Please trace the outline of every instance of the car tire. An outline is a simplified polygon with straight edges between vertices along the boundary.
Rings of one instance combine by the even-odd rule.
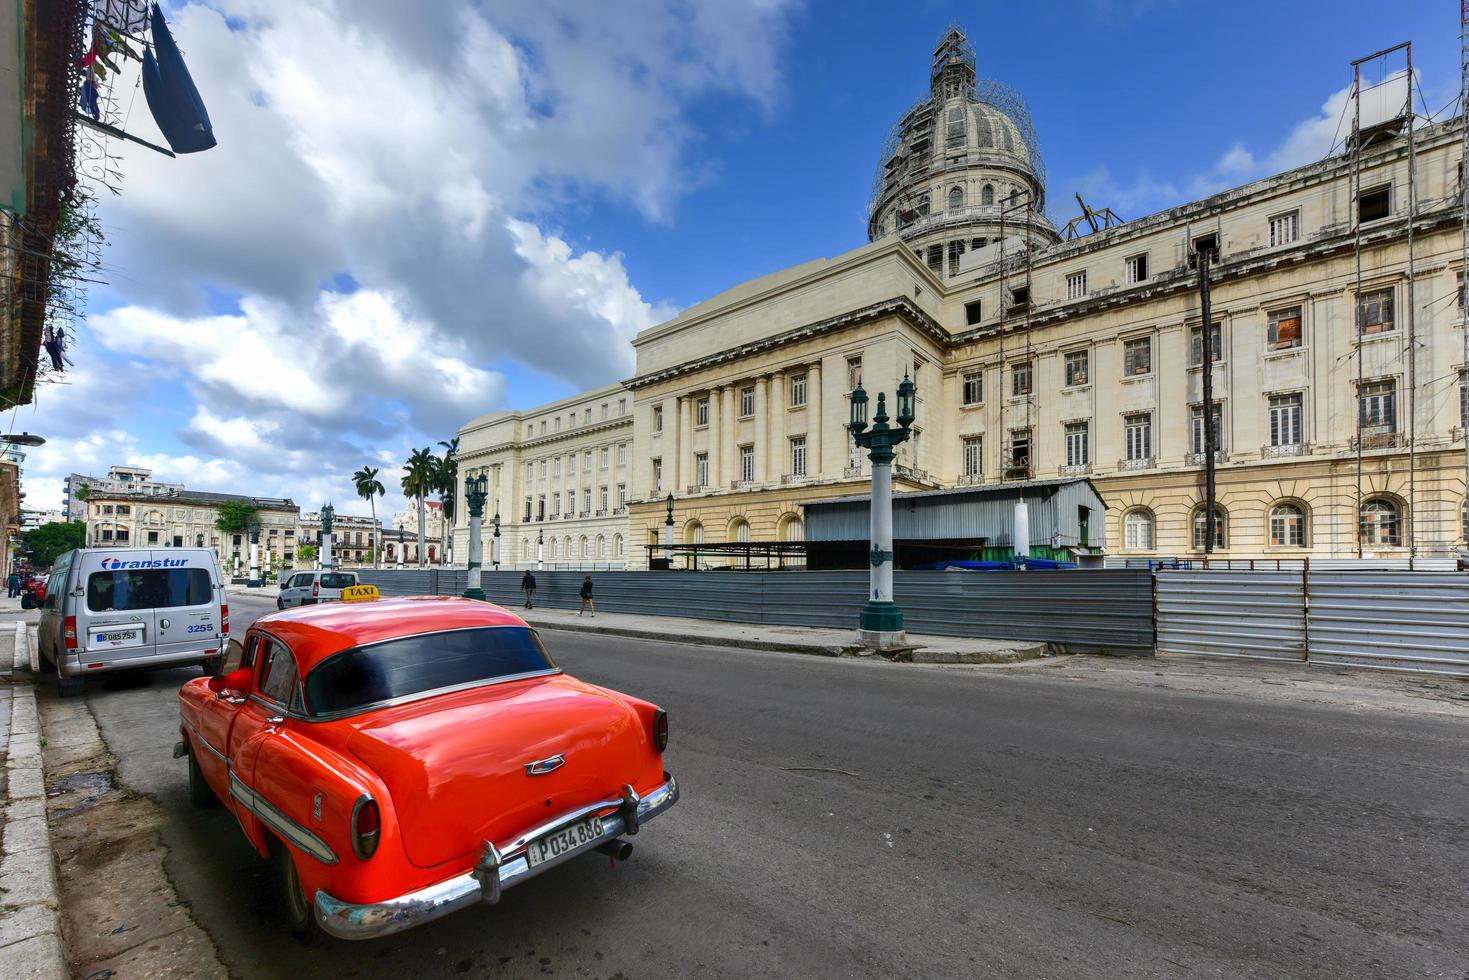
[[[217,797],[207,782],[198,764],[191,744],[186,742],[187,774],[187,788],[189,801],[194,808],[203,809],[213,806],[217,801]]]
[[[219,673],[221,662],[221,658],[217,657],[211,657],[204,660],[201,664],[204,677],[212,677]]]
[[[275,876],[279,909],[293,935],[307,945],[317,945],[324,937],[315,917],[314,907],[305,894],[296,867],[294,856],[289,846],[277,840],[272,858],[275,865]]]
[[[54,674],[56,680],[59,697],[66,698],[80,695],[83,690],[83,679],[78,677],[68,678],[62,674],[60,664],[53,660]]]
[[[284,602],[281,598],[277,598],[277,610],[284,610],[285,607]]]

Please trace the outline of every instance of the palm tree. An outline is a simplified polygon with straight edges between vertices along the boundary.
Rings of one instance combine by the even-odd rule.
[[[405,495],[416,500],[418,521],[418,563],[422,568],[425,558],[425,535],[426,529],[425,498],[436,486],[435,471],[438,463],[429,446],[419,450],[414,450],[403,468],[405,473],[401,479],[401,487]]]
[[[457,456],[459,437],[455,436],[452,440],[438,442],[446,450],[437,467],[438,484],[437,488],[443,512],[444,542],[444,557],[447,564],[452,551],[453,529],[456,504],[457,482]]]
[[[369,500],[374,526],[374,541],[373,556],[374,568],[380,567],[379,559],[382,551],[381,530],[377,525],[375,513],[375,496],[385,495],[385,489],[382,483],[376,479],[380,469],[365,466],[352,475],[358,497]]]

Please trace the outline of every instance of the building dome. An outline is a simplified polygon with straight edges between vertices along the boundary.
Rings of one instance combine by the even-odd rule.
[[[894,127],[881,155],[869,209],[869,240],[898,235],[935,269],[957,270],[959,255],[1004,237],[1027,236],[1037,244],[1057,241],[1055,229],[1044,216],[1045,178],[1039,148],[1023,102],[1013,92],[995,82],[976,82],[974,50],[961,30],[950,27],[934,50],[929,96],[910,108]]]

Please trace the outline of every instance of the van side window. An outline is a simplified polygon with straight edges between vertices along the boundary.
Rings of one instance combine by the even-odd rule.
[[[297,670],[293,655],[282,643],[268,638],[265,642],[265,652],[259,672],[259,692],[265,697],[281,705],[285,705],[291,702],[296,689]]]
[[[351,573],[329,573],[321,575],[321,588],[334,589],[341,589],[356,584],[356,575]]]

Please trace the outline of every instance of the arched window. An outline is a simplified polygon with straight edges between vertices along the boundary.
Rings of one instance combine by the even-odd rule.
[[[1359,530],[1362,545],[1396,547],[1402,545],[1400,509],[1394,501],[1384,498],[1374,498],[1363,502],[1360,513]]]
[[[621,534],[616,534],[613,538],[613,556],[620,559],[624,554],[624,542]]]
[[[1193,551],[1205,551],[1206,533],[1206,513],[1204,507],[1195,510],[1192,521],[1192,535]],[[1227,514],[1223,509],[1216,506],[1215,511],[1214,534],[1214,549],[1223,549],[1227,547]]]
[[[1124,520],[1124,537],[1125,549],[1131,551],[1149,551],[1154,548],[1155,534],[1155,519],[1153,514],[1148,508],[1138,508],[1126,513]]]
[[[951,210],[957,210],[962,208],[964,204],[964,191],[959,187],[956,186],[951,188],[948,194],[948,208]]]
[[[596,539],[596,557],[600,559],[607,557],[606,542],[605,537],[598,535]]]
[[[981,205],[993,205],[995,196],[993,186],[989,184],[985,184],[982,188],[981,193]]]
[[[1020,197],[1020,193],[1018,189],[1012,187],[1008,199],[1008,203],[1011,205],[1018,203]]]
[[[562,552],[566,559],[571,560],[574,556],[574,546],[573,539],[568,535],[564,540],[563,548]]]
[[[1308,547],[1307,519],[1303,508],[1293,503],[1282,503],[1272,508],[1269,515],[1269,542],[1272,547]]]
[[[579,539],[580,555],[581,558],[585,558],[590,557],[589,550],[589,544],[587,536],[583,536]]]
[[[802,519],[795,515],[787,515],[782,521],[780,528],[780,539],[784,541],[804,541],[804,525]]]
[[[531,544],[529,538],[522,540],[522,560],[528,560],[530,556],[530,552]]]
[[[557,560],[559,555],[558,543],[556,539],[553,538],[550,543],[550,556],[552,560]]]
[[[731,522],[730,535],[730,539],[735,542],[742,543],[748,543],[751,539],[751,531],[750,526],[747,521],[742,518],[736,518]]]

